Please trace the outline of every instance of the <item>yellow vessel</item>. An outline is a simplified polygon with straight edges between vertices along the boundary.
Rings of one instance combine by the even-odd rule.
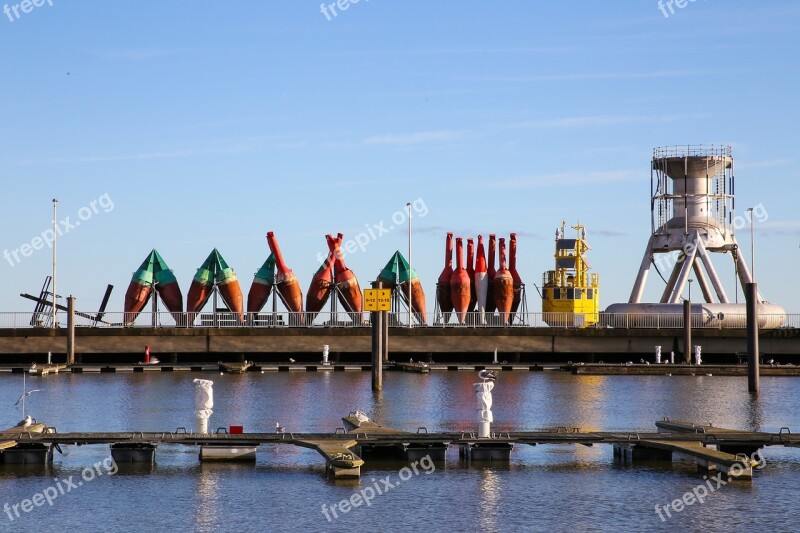
[[[590,266],[586,259],[585,254],[590,248],[586,240],[585,226],[580,224],[571,227],[577,231],[577,238],[571,239],[565,238],[565,228],[566,224],[563,220],[560,230],[556,230],[555,249],[555,270],[544,271],[543,280],[542,309],[544,321],[551,327],[585,327],[593,325],[598,322],[599,304],[599,282],[597,273],[589,274]]]

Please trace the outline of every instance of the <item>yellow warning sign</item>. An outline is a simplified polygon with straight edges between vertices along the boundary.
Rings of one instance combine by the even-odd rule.
[[[364,292],[364,311],[391,311],[391,289],[366,289]]]

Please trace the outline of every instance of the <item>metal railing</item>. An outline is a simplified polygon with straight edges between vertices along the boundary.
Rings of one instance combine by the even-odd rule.
[[[253,313],[240,315],[222,311],[214,313],[140,313],[135,316],[125,313],[106,313],[100,322],[76,315],[76,328],[193,328],[198,327],[221,328],[321,328],[325,327],[346,328],[370,327],[370,313],[324,312],[315,314],[282,312]],[[601,313],[595,314],[553,313],[517,313],[504,320],[497,314],[466,313],[462,323],[453,312],[445,319],[440,313],[427,312],[427,323],[421,325],[415,312],[413,327],[446,328],[508,328],[609,329],[683,329],[683,314],[654,313],[650,314]],[[713,315],[709,314],[692,314],[692,329],[746,329],[746,314]],[[2,312],[0,316],[0,329],[46,328],[36,321],[32,312]],[[800,329],[800,314],[772,315],[761,314],[759,318],[760,327],[771,329]],[[408,327],[409,312],[389,313],[389,327]],[[67,312],[58,311],[57,324],[60,329],[67,326]]]

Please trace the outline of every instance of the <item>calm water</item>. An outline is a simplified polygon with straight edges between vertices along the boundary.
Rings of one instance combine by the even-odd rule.
[[[770,448],[764,453],[768,464],[750,483],[727,486],[662,523],[653,508],[679,498],[704,481],[687,460],[634,468],[614,465],[611,446],[554,446],[515,447],[510,465],[482,468],[461,466],[456,448],[431,473],[420,472],[370,502],[328,521],[321,511],[388,476],[396,483],[402,464],[366,465],[360,483],[326,481],[322,461],[316,452],[288,446],[262,446],[256,465],[199,465],[195,448],[161,446],[154,471],[106,473],[97,477],[12,521],[0,513],[0,530],[160,531],[167,530],[228,531],[408,531],[413,529],[455,531],[616,531],[686,530],[707,531],[795,531],[799,524],[800,450]],[[30,397],[29,413],[61,431],[171,431],[180,426],[193,427],[194,377],[214,380],[215,405],[210,428],[242,423],[247,431],[273,431],[276,422],[294,431],[332,431],[349,411],[361,409],[385,425],[413,430],[422,424],[432,431],[474,429],[473,373],[386,374],[383,394],[371,393],[369,372],[349,373],[270,373],[239,376],[191,373],[64,375],[28,379],[29,388],[43,389]],[[706,377],[592,377],[547,373],[507,372],[501,375],[494,393],[495,430],[530,430],[575,425],[585,430],[654,430],[654,421],[663,417],[708,421],[720,426],[776,431],[783,425],[799,429],[800,381],[789,378],[762,378],[762,395],[751,401],[744,378]],[[49,471],[14,472],[0,468],[0,503],[13,505],[69,478],[80,480],[84,468],[108,457],[108,446],[67,447]],[[0,375],[1,426],[15,425],[21,415],[12,405],[22,390],[21,375]]]

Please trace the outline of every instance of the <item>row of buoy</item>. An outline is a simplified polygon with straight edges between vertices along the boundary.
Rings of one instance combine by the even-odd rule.
[[[481,324],[485,323],[487,314],[492,315],[497,311],[503,324],[509,324],[521,304],[522,281],[516,269],[516,233],[510,233],[510,262],[506,258],[506,243],[504,238],[499,238],[499,269],[495,269],[496,245],[496,234],[489,234],[489,242],[488,265],[482,235],[478,235],[477,257],[474,253],[474,239],[467,237],[466,264],[463,247],[463,237],[456,238],[456,268],[453,270],[453,232],[448,232],[446,237],[445,254],[445,264],[437,283],[437,302],[445,323],[449,321],[450,315],[453,311],[459,323],[464,324],[468,314],[477,310]]]
[[[245,312],[249,314],[258,313],[266,304],[274,287],[296,324],[311,324],[334,292],[355,325],[363,324],[363,309],[362,292],[357,277],[345,264],[341,248],[344,234],[326,235],[329,254],[312,278],[303,308],[303,295],[298,278],[286,264],[274,233],[269,231],[267,237],[270,255],[256,273],[249,291],[245,309],[239,279],[215,247],[194,276],[185,302],[190,324],[207,303],[216,286],[222,299],[230,311],[237,315],[241,323],[245,323]],[[131,326],[155,290],[178,323],[183,323],[183,299],[177,280],[157,251],[153,250],[134,274],[125,297],[125,324]],[[426,323],[426,305],[424,292],[419,278],[399,252],[396,252],[376,279],[386,288],[399,291],[407,301],[409,293],[414,314],[420,324]]]

